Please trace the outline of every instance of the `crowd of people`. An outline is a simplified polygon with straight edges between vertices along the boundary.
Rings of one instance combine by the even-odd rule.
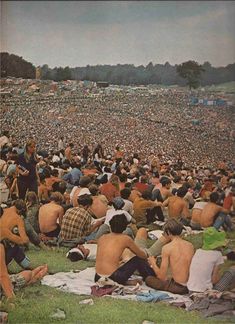
[[[7,128],[0,138],[1,214],[0,222],[1,238],[1,270],[0,281],[3,292],[8,298],[14,297],[14,289],[35,282],[47,273],[47,264],[33,270],[22,246],[30,242],[45,250],[52,244],[76,249],[67,255],[74,261],[87,257],[87,252],[81,244],[85,242],[97,243],[96,268],[95,282],[105,277],[121,284],[131,284],[130,277],[137,269],[149,287],[176,293],[201,292],[213,288],[223,291],[234,285],[235,273],[234,267],[219,278],[218,266],[223,263],[222,253],[216,250],[226,245],[225,232],[234,230],[235,197],[234,140],[230,135],[232,130],[232,110],[188,106],[188,94],[166,90],[152,96],[122,94],[118,95],[99,94],[95,97],[73,97],[75,106],[71,108],[71,98],[67,97],[40,100],[40,95],[29,99],[18,96],[5,100],[3,123]],[[203,231],[203,247],[195,252],[193,245],[180,237],[185,227]],[[164,222],[163,235],[149,249],[146,245],[148,225],[157,221]],[[13,259],[25,270],[16,276],[9,276],[7,266]],[[196,127],[191,124],[193,118],[201,121]],[[234,251],[228,251],[227,258],[234,259]],[[156,258],[161,255],[161,264],[156,263]],[[168,268],[172,274],[171,278],[166,277]]]
[[[85,144],[92,150],[97,142],[101,143],[106,154],[112,154],[113,147],[120,142],[125,152],[134,152],[146,157],[152,152],[161,154],[164,162],[173,161],[179,157],[189,166],[215,166],[222,157],[228,161],[234,162],[234,139],[233,126],[235,121],[233,106],[218,106],[190,105],[190,92],[173,89],[155,89],[155,91],[145,91],[137,90],[130,92],[129,88],[121,88],[117,91],[95,90],[90,89],[88,93],[79,91],[60,91],[54,92],[54,96],[46,96],[43,91],[30,94],[17,93],[10,97],[6,97],[2,99],[3,112],[1,116],[2,129],[11,129],[12,136],[22,145],[27,138],[33,136],[38,144],[38,150],[56,151],[59,138],[63,133],[66,143],[74,142],[74,151],[79,153]],[[202,92],[201,96],[210,98],[218,95]],[[19,84],[14,87],[19,90],[23,85]]]

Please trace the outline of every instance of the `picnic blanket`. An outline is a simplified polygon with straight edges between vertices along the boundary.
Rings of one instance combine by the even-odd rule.
[[[90,267],[86,269],[77,273],[72,271],[68,272],[60,272],[52,275],[48,275],[44,277],[41,281],[42,285],[45,285],[56,288],[62,291],[79,295],[91,295],[91,288],[94,284],[95,269],[94,267]],[[143,284],[137,287],[129,286],[125,286],[129,292],[124,295],[119,295],[117,294],[109,296],[116,298],[138,301],[137,295],[149,293],[151,291],[157,291],[152,289]],[[164,302],[171,303],[185,303],[186,308],[190,306],[192,302],[188,296],[183,296],[175,294],[168,292],[162,292],[167,294],[172,299],[168,299]]]

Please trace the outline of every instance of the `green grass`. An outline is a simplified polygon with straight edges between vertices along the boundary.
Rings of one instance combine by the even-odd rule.
[[[151,321],[155,323],[211,323],[211,321],[202,319],[196,312],[187,313],[183,310],[160,303],[152,303],[148,304],[144,303],[117,299],[114,300],[110,297],[97,298],[93,297],[94,305],[80,305],[79,301],[91,297],[83,296],[79,296],[72,294],[62,292],[49,287],[36,285],[25,289],[19,294],[14,308],[9,314],[9,323],[54,323],[59,320],[56,320],[49,317],[59,308],[65,312],[66,318],[58,322],[63,323],[82,323],[86,324],[95,323],[93,324],[116,323],[141,323],[145,320]]]
[[[198,312],[187,312],[182,309],[167,305],[162,302],[154,303],[148,303],[114,299],[110,297],[97,298],[93,297],[94,305],[80,305],[78,302],[84,299],[91,298],[91,296],[80,296],[63,292],[47,286],[42,286],[38,283],[33,286],[27,287],[16,293],[17,298],[14,303],[14,307],[3,301],[1,305],[1,310],[8,312],[9,323],[54,323],[58,320],[60,323],[99,324],[105,323],[110,324],[123,323],[140,324],[145,320],[151,321],[155,323],[212,323],[212,320],[202,318]],[[94,266],[94,262],[88,261],[81,261],[73,263],[66,259],[65,255],[68,249],[62,248],[56,248],[51,251],[41,251],[32,246],[27,253],[31,260],[32,265],[35,267],[44,263],[48,264],[50,273],[54,273],[62,271],[79,270]],[[66,319],[57,320],[50,318],[57,308],[63,310],[66,315]],[[191,241],[197,248],[201,246],[202,240],[201,235],[188,236],[187,240]],[[11,264],[9,268],[11,272],[17,272],[21,269],[15,264]],[[232,233],[228,236],[233,240],[235,233]],[[226,268],[233,263],[226,262],[225,267]]]
[[[230,81],[232,82],[228,82],[216,85],[206,86],[204,88],[209,91],[220,91],[232,93],[235,93],[235,81]]]

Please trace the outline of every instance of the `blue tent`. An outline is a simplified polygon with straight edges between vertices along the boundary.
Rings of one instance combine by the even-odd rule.
[[[191,104],[193,105],[198,104],[198,98],[192,97],[191,100]]]

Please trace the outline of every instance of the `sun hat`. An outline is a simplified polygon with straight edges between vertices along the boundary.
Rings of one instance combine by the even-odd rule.
[[[87,195],[91,195],[91,193],[89,189],[87,188],[82,188],[79,193],[78,196],[79,197],[86,194]]]
[[[203,233],[203,244],[202,249],[205,250],[213,250],[219,247],[225,246],[227,243],[226,236],[225,232],[219,232],[213,227],[208,227],[210,228],[206,228]]]

